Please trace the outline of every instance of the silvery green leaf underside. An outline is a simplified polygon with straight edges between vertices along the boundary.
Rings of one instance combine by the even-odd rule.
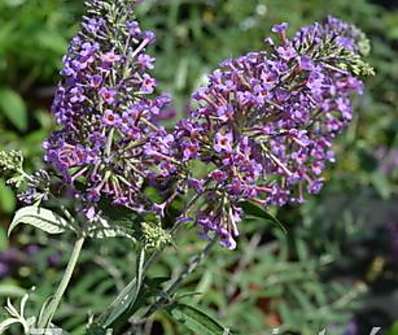
[[[16,213],[10,226],[9,227],[8,232],[9,236],[15,228],[21,224],[25,224],[33,226],[49,234],[59,234],[63,233],[67,230],[75,230],[73,226],[66,220],[61,216],[54,212],[48,209],[43,208],[34,206],[28,206],[18,210]]]

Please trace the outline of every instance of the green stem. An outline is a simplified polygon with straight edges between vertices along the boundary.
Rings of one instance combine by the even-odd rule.
[[[121,302],[126,301],[130,292],[136,285],[137,278],[135,277],[121,290],[116,298],[112,302],[109,306],[97,319],[97,323],[103,325],[109,322],[109,317],[113,310],[119,306]],[[158,260],[162,253],[163,249],[161,249],[153,252],[146,260],[143,265],[142,274],[143,278],[145,277],[146,273],[152,264]],[[183,225],[182,220],[173,226],[169,231],[170,235],[174,237]],[[184,212],[187,214],[195,202],[199,198],[196,195],[187,205]],[[128,314],[129,308],[126,308],[126,311],[124,313]],[[123,315],[117,319],[124,319],[124,315]],[[113,322],[118,322],[118,320],[111,320],[113,324]]]
[[[51,301],[42,318],[39,322],[38,327],[40,328],[44,328],[51,324],[51,322],[66,290],[71,279],[84,243],[85,238],[82,235],[75,243],[66,269],[63,277],[54,295],[54,297]]]
[[[179,276],[175,279],[165,291],[161,293],[154,303],[150,306],[144,314],[143,319],[149,318],[157,309],[161,308],[164,304],[168,302],[169,297],[176,293],[176,292],[187,277],[193,273],[196,269],[209,254],[215,244],[217,240],[217,236],[207,243],[203,250],[198,254],[194,256],[191,260],[184,268],[181,272]]]
[[[115,130],[115,128],[111,128],[110,132],[109,132],[106,144],[105,151],[106,155],[109,157],[111,155],[112,145],[113,138]]]
[[[137,279],[135,276],[120,292],[116,298],[112,302],[109,306],[99,317],[97,322],[101,324],[107,324],[109,316],[113,309],[117,307],[121,302],[125,300],[129,293],[132,288],[135,287]],[[156,250],[147,258],[143,266],[142,272],[144,277],[147,271],[152,264],[160,257],[162,250]],[[176,224],[172,229],[170,233],[172,234],[176,232],[182,224]],[[113,322],[117,320],[112,320]]]

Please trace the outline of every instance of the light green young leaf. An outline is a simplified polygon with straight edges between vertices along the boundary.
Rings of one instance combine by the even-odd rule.
[[[44,231],[49,234],[59,234],[63,233],[67,229],[73,229],[64,218],[50,210],[39,207],[33,206],[27,206],[17,211],[11,224],[8,231],[8,236],[21,223],[30,225],[40,229]]]
[[[28,125],[28,117],[27,113],[26,106],[22,98],[19,94],[12,90],[4,88],[0,89],[0,109],[9,121],[16,127],[21,131],[27,130]]]
[[[232,332],[226,328],[217,321],[204,312],[195,307],[185,304],[180,303],[176,303],[171,306],[168,310],[169,314],[176,320],[184,325],[191,330],[196,334],[207,335],[232,335]]]

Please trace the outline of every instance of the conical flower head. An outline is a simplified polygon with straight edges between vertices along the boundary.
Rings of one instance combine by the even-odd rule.
[[[115,202],[132,208],[141,206],[137,201],[143,181],[147,173],[147,164],[151,157],[146,157],[143,146],[158,128],[153,123],[161,109],[170,101],[167,96],[155,96],[156,80],[148,73],[154,67],[154,58],[145,52],[147,47],[155,41],[155,35],[151,32],[142,30],[133,15],[134,1],[128,0],[91,0],[86,3],[87,14],[83,19],[82,29],[72,41],[67,54],[64,59],[64,66],[61,72],[62,78],[57,90],[53,105],[53,113],[61,129],[53,133],[45,145],[47,162],[54,167],[85,201],[96,203],[104,194]]]
[[[207,231],[216,231],[228,245],[233,246],[231,240],[237,233],[236,224],[240,220],[239,203],[251,200],[264,206],[271,205],[281,206],[290,202],[303,202],[305,192],[318,193],[323,184],[322,174],[328,162],[334,162],[332,145],[337,135],[348,125],[352,118],[352,93],[362,93],[363,85],[358,75],[372,73],[372,69],[362,59],[366,42],[362,33],[357,28],[330,16],[326,21],[300,29],[293,40],[289,40],[286,32],[288,27],[286,23],[274,26],[273,31],[278,37],[278,41],[266,39],[267,51],[249,53],[244,56],[226,61],[210,75],[208,85],[201,88],[193,95],[196,104],[189,118],[178,125],[175,135],[179,142],[181,161],[201,160],[214,170],[199,182],[207,187],[199,191],[208,199],[202,209],[198,223]]]

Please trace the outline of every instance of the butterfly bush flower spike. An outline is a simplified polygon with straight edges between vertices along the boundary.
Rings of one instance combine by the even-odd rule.
[[[238,225],[243,215],[241,204],[248,200],[265,207],[271,205],[282,206],[288,203],[302,203],[306,192],[318,194],[324,183],[323,172],[328,163],[334,162],[335,158],[332,145],[337,135],[345,129],[352,118],[352,96],[363,92],[363,84],[360,77],[372,73],[372,68],[362,60],[368,49],[367,39],[356,27],[329,16],[324,22],[305,27],[296,33],[293,39],[287,39],[287,23],[273,26],[272,31],[279,37],[278,42],[266,38],[266,51],[251,52],[244,56],[224,61],[209,77],[208,85],[200,88],[192,95],[195,103],[189,118],[180,122],[174,133],[179,149],[180,159],[188,164],[196,159],[211,167],[212,171],[199,181],[205,188],[190,188],[205,200],[196,214],[196,222],[202,229],[205,235],[212,232],[218,234],[222,245],[232,249],[236,246],[235,239],[238,235]]]
[[[133,16],[134,1],[128,0],[111,1],[107,0],[91,0],[86,3],[87,15],[84,19],[81,32],[72,40],[69,50],[64,59],[64,67],[61,72],[62,78],[57,90],[52,109],[60,130],[53,133],[44,145],[46,151],[45,160],[58,172],[77,198],[81,199],[85,211],[92,215],[96,203],[103,197],[109,198],[115,204],[139,210],[143,207],[141,190],[143,183],[149,172],[152,160],[160,160],[157,156],[149,156],[145,144],[162,132],[156,125],[156,117],[169,102],[170,97],[154,94],[157,83],[148,71],[153,69],[154,58],[147,54],[146,49],[155,41],[155,35],[151,32],[143,30]],[[167,148],[162,148],[162,156],[168,156]]]

